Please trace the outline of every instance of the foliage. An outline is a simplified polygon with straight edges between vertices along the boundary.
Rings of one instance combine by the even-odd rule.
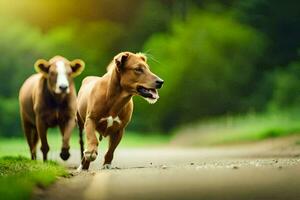
[[[2,131],[0,132],[2,136],[7,136],[5,137],[20,135],[20,124],[19,111],[18,100],[15,98],[1,98],[0,96],[0,126]]]
[[[159,109],[155,109],[152,113],[144,113],[143,118],[147,117],[156,122],[158,127],[162,127],[166,130],[179,124],[195,120],[205,116],[223,114],[229,111],[237,111],[244,110],[246,106],[243,102],[250,94],[249,85],[254,75],[253,73],[255,65],[263,49],[263,43],[262,36],[253,29],[236,21],[228,14],[214,14],[205,12],[201,12],[189,16],[186,22],[174,21],[171,34],[161,34],[155,35],[145,44],[145,50],[151,50],[153,57],[160,62],[151,62],[151,65],[154,69],[166,82],[165,86],[161,91],[161,101],[158,105]]]
[[[295,108],[293,109],[289,109],[282,111],[274,111],[261,114],[251,113],[246,115],[226,116],[202,121],[198,123],[183,126],[175,131],[175,135],[172,141],[175,144],[189,146],[199,146],[224,144],[257,141],[269,138],[273,138],[283,136],[299,133],[300,129],[299,119],[300,120],[299,108]]]
[[[300,64],[299,62],[295,62],[290,64],[287,68],[288,69],[279,69],[275,71],[270,75],[273,82],[273,90],[272,99],[269,104],[269,109],[274,109],[279,110],[283,108],[294,107],[299,106],[300,98]]]
[[[42,40],[42,36],[39,30],[24,23],[17,21],[13,23],[7,20],[1,19],[0,24],[1,27],[8,27],[0,32],[0,51],[1,55],[0,60],[0,74],[1,78],[0,91],[0,119],[1,135],[7,136],[20,135],[21,129],[19,114],[19,109],[17,97],[18,97],[18,91],[22,83],[33,71],[33,67],[34,60],[38,58],[38,43]]]
[[[298,1],[290,0],[283,1],[279,0],[245,0],[241,1],[236,1],[234,9],[238,12],[237,18],[254,27],[258,31],[266,35],[266,39],[268,44],[267,48],[261,60],[261,69],[273,69],[282,66],[286,66],[292,61],[297,59],[299,55],[298,51],[299,47],[300,39],[298,36],[300,32],[299,20],[300,16],[299,3]]]
[[[161,89],[159,102],[154,105],[148,105],[139,97],[135,98],[136,104],[132,123],[129,124],[129,129],[141,132],[168,131],[180,125],[205,118],[237,113],[246,113],[251,110],[263,111],[293,106],[299,107],[298,76],[297,61],[299,57],[299,2],[290,0],[285,1],[275,0],[231,0],[227,1],[215,0],[171,1],[159,0],[147,1],[127,0],[122,2],[89,0],[75,4],[73,0],[67,0],[62,2],[25,0],[22,4],[11,5],[9,1],[0,1],[0,24],[2,28],[0,34],[0,117],[0,135],[5,136],[21,135],[17,98],[19,89],[24,80],[34,72],[33,63],[39,58],[48,59],[57,54],[63,55],[69,59],[82,58],[86,63],[86,69],[82,75],[76,79],[77,89],[86,75],[101,75],[105,72],[106,66],[117,52],[128,50],[133,51],[144,51],[149,54],[150,65],[155,73],[165,79],[165,86]]]

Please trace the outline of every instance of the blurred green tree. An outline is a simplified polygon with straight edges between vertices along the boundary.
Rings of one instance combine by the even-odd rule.
[[[0,129],[1,135],[9,136],[20,135],[20,126],[18,104],[17,100],[19,87],[26,77],[33,72],[33,65],[34,59],[38,56],[37,45],[42,36],[38,29],[30,27],[23,23],[19,22],[10,23],[12,22],[2,19],[0,22],[0,27],[6,27],[6,29],[2,29],[0,33],[0,72],[0,77],[1,81],[0,88]]]
[[[279,110],[288,108],[293,107],[299,107],[300,105],[300,71],[300,62],[292,62],[292,63],[288,65],[287,69],[281,69],[275,70],[270,76],[271,81],[272,79],[273,87],[271,100],[269,103],[268,107],[272,110]]]
[[[145,45],[144,49],[151,52],[153,56],[159,63],[153,62],[150,55],[151,65],[154,69],[165,81],[165,86],[161,91],[161,99],[156,109],[149,113],[142,112],[143,105],[139,103],[136,115],[140,115],[135,119],[148,119],[141,125],[144,129],[147,125],[150,130],[161,127],[165,130],[175,127],[183,123],[191,122],[200,118],[244,110],[246,105],[243,105],[243,100],[248,98],[252,91],[250,85],[254,75],[253,70],[264,48],[263,36],[248,26],[238,22],[229,14],[215,14],[201,11],[195,14],[189,15],[185,22],[174,21],[171,34],[162,34],[154,35]],[[148,124],[149,120],[153,124]]]
[[[297,59],[299,55],[298,51],[300,44],[300,36],[299,38],[300,30],[300,5],[299,1],[289,0],[284,1],[278,0],[245,0],[241,1],[235,1],[234,7],[238,14],[237,18],[243,22],[249,24],[257,30],[265,35],[267,39],[266,51],[261,61],[263,69],[270,69],[287,66],[290,62]]]

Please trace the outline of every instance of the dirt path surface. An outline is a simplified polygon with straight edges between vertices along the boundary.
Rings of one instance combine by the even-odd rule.
[[[106,170],[101,170],[103,151],[98,159],[91,164],[91,169],[87,172],[76,173],[75,168],[79,162],[79,152],[73,152],[70,160],[66,164],[74,175],[70,178],[61,178],[58,182],[46,189],[36,189],[33,199],[64,200],[68,199],[72,200],[83,199],[115,200],[156,199],[224,199],[268,199],[280,199],[284,200],[293,199],[300,199],[300,152],[299,137],[292,137],[253,144],[247,144],[236,146],[232,146],[208,148],[183,148],[173,147],[161,148],[117,149],[113,163],[114,169]]]

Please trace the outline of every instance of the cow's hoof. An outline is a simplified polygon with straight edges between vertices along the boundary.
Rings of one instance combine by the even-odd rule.
[[[112,168],[111,164],[104,164],[102,167],[102,169],[112,169]]]
[[[65,161],[69,159],[68,158],[70,157],[69,149],[62,148],[60,155],[61,159]]]
[[[84,158],[85,160],[90,162],[95,160],[97,157],[98,153],[95,151],[90,151],[92,152],[86,151],[84,153]]]

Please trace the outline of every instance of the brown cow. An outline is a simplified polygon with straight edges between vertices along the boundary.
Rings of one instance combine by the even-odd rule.
[[[41,150],[43,154],[43,161],[47,160],[47,154],[49,150],[49,146],[47,140],[47,129],[58,125],[62,134],[62,147],[60,156],[63,160],[67,160],[70,156],[69,151],[69,140],[73,129],[76,123],[75,121],[76,113],[76,93],[73,78],[81,73],[84,68],[84,62],[78,59],[71,61],[71,62],[65,58],[60,56],[56,56],[48,61],[41,59],[37,60],[34,67],[38,73],[31,76],[25,81],[20,90],[19,97],[21,120],[23,128],[30,150],[32,160],[36,159],[36,147],[39,137],[41,141]]]
[[[122,137],[125,128],[130,121],[133,110],[133,104],[132,97],[135,95],[139,95],[145,98],[150,103],[155,103],[159,97],[157,91],[157,89],[162,87],[163,81],[157,76],[151,72],[147,63],[146,56],[140,53],[135,54],[128,52],[122,52],[115,56],[113,60],[107,68],[107,73],[101,77],[91,76],[84,79],[78,94],[78,109],[77,118],[80,134],[82,147],[81,148],[82,162],[78,170],[84,169],[88,169],[90,162],[96,159],[97,155],[98,140],[95,133],[96,130],[100,135],[100,139],[109,135],[109,148],[105,156],[103,168],[110,168],[113,157],[113,154]],[[83,154],[82,132],[84,128],[87,141],[87,148]]]

